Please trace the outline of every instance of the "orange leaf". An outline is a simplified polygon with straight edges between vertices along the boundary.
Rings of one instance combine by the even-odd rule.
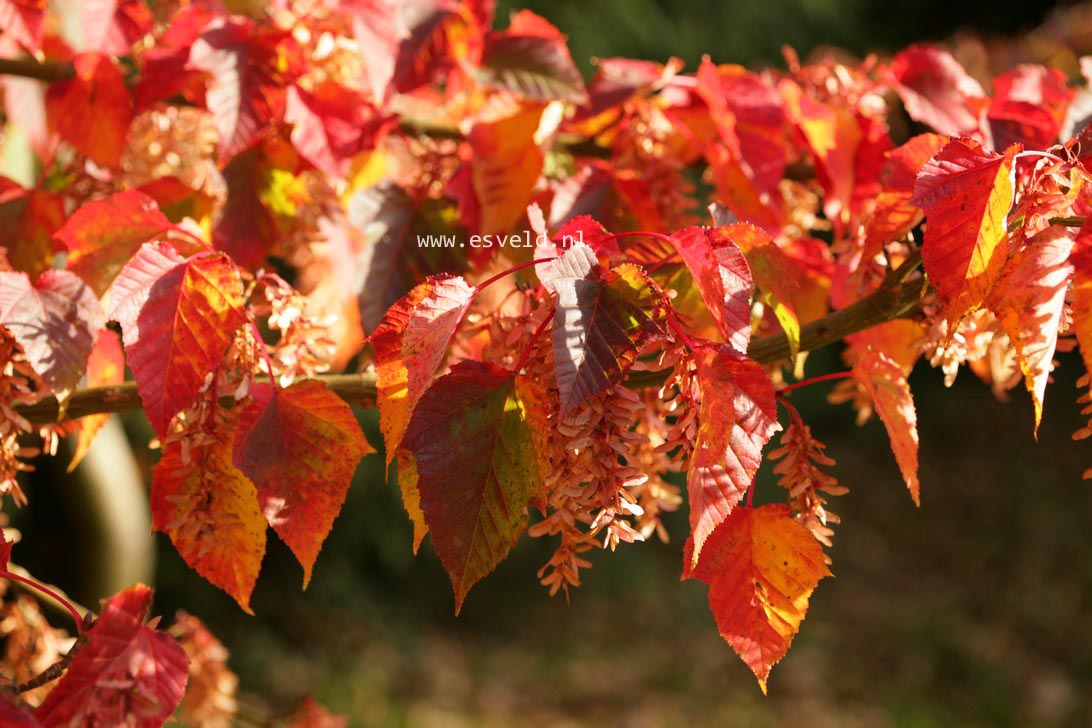
[[[82,154],[102,167],[118,168],[133,114],[131,97],[120,71],[109,57],[95,53],[85,53],[73,57],[76,77],[51,84],[45,96],[46,111],[50,129]]]
[[[89,287],[75,275],[67,271],[46,270],[33,285],[25,273],[0,272],[0,325],[7,329],[21,346],[31,367],[54,392],[63,393],[76,385],[83,373],[97,333],[105,323],[99,301]]]
[[[121,384],[124,380],[125,362],[120,340],[114,331],[104,328],[98,332],[87,362],[86,383],[87,387],[97,387]],[[66,472],[71,473],[87,453],[96,435],[109,419],[109,414],[88,415],[81,419],[76,449]]]
[[[137,585],[119,593],[106,602],[101,614],[87,633],[88,642],[73,659],[66,672],[35,713],[38,721],[47,728],[63,726],[131,726],[135,728],[156,728],[165,722],[182,699],[187,681],[187,660],[184,652],[173,638],[144,624],[151,604],[153,590],[143,585]]]
[[[891,359],[869,348],[859,357],[852,370],[853,377],[862,385],[873,401],[875,409],[887,431],[895,457],[908,489],[915,504],[920,505],[918,471],[918,439],[916,412],[904,368]]]
[[[475,122],[467,138],[474,151],[471,169],[473,186],[480,208],[479,232],[485,236],[509,231],[523,216],[543,166],[544,154],[534,137],[544,110],[541,105],[531,105],[501,120]]]
[[[1025,378],[1025,384],[1033,399],[1036,434],[1040,424],[1046,387],[1049,379],[1060,326],[1068,283],[1074,267],[1067,261],[1074,244],[1065,228],[1052,227],[1035,236],[1009,260],[993,290],[989,303],[1016,349],[1020,368]]]
[[[135,254],[142,244],[164,233],[174,226],[159,209],[154,199],[137,190],[125,190],[104,199],[92,201],[77,209],[55,236],[68,250],[66,267],[87,282],[99,296],[103,294],[128,260]]]
[[[867,223],[864,255],[870,258],[881,252],[885,244],[903,237],[921,222],[922,210],[911,202],[915,181],[919,170],[949,141],[947,136],[929,133],[913,137],[902,145],[888,152],[889,169],[880,192],[876,199],[874,210]]]
[[[302,380],[282,390],[260,382],[250,386],[251,402],[240,414],[235,439],[233,462],[256,486],[259,503],[268,523],[294,553],[304,570],[304,589],[310,581],[313,565],[344,501],[357,465],[363,456],[372,452],[349,406],[323,383],[316,380]]]
[[[734,510],[751,484],[760,464],[762,449],[780,427],[777,421],[775,393],[770,377],[761,365],[724,346],[705,346],[695,353],[698,380],[702,395],[698,430],[687,479],[691,534],[688,544],[691,555],[683,569],[686,574],[697,564],[704,545],[714,531]]]
[[[530,432],[521,404],[514,396],[514,374],[494,364],[466,360],[457,364],[429,388],[417,406],[403,444],[415,456],[420,502],[434,545],[454,588],[457,614],[470,588],[502,562],[524,531],[527,520],[526,508],[539,475]]]
[[[1073,327],[1084,360],[1086,371],[1092,377],[1092,225],[1086,222],[1079,232],[1070,260],[1074,268],[1072,301]]]
[[[219,364],[239,327],[244,323],[242,283],[230,260],[222,254],[200,254],[185,260],[172,246],[162,243],[147,243],[122,271],[111,288],[111,318],[121,323],[127,358],[149,420],[159,435],[163,437],[173,416],[193,402],[208,376]]]
[[[467,312],[475,291],[459,276],[436,276],[419,285],[390,308],[370,338],[374,351],[377,381],[377,402],[380,412],[388,465],[392,462],[404,435],[413,411],[445,356],[451,337]]]
[[[190,447],[181,440],[168,441],[164,446],[162,458],[154,469],[150,497],[154,531],[166,533],[186,563],[211,583],[229,593],[246,612],[251,613],[249,601],[259,573],[266,546],[266,521],[259,506],[256,488],[231,462],[231,435],[227,434]]]
[[[785,655],[807,612],[810,595],[820,580],[831,574],[824,561],[822,547],[805,526],[793,519],[791,509],[782,503],[755,508],[737,508],[711,535],[692,575],[710,586],[709,601],[721,635],[753,671],[764,693],[771,668]]]
[[[956,140],[949,143],[920,170],[911,202],[925,211],[927,226],[922,247],[924,266],[941,302],[943,315],[953,326],[962,316],[979,308],[988,296],[1006,260],[1006,217],[1012,204],[1014,191],[1010,178],[1013,150],[1009,150],[1004,156],[985,151],[975,142]]]

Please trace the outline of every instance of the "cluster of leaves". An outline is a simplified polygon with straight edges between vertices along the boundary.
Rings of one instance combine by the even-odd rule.
[[[785,654],[828,567],[833,523],[826,499],[841,494],[823,447],[788,400],[812,347],[844,338],[847,365],[832,399],[853,402],[862,419],[879,414],[910,496],[918,502],[917,421],[907,376],[920,357],[943,369],[949,382],[964,362],[1000,392],[1024,382],[1033,400],[1036,432],[1055,353],[1077,341],[1092,372],[1092,228],[1088,216],[1092,60],[1076,86],[1060,70],[1024,64],[994,77],[990,94],[943,48],[915,45],[887,61],[786,60],[787,71],[757,71],[705,61],[689,75],[680,64],[606,58],[586,85],[555,26],[525,10],[496,31],[492,2],[272,0],[256,16],[232,15],[213,0],[144,4],[135,0],[77,6],[65,28],[35,0],[0,4],[0,41],[13,61],[4,80],[5,147],[26,146],[41,170],[34,181],[0,180],[0,348],[0,488],[22,501],[15,475],[32,453],[21,436],[36,432],[52,450],[60,436],[76,432],[83,455],[129,370],[163,452],[150,483],[152,519],[190,566],[248,610],[270,527],[291,548],[309,577],[360,459],[371,451],[351,411],[319,373],[355,362],[374,388],[388,466],[393,465],[418,546],[430,535],[461,607],[470,588],[503,560],[525,531],[558,544],[539,576],[552,593],[577,587],[591,550],[667,535],[659,518],[684,500],[667,473],[683,473],[690,520],[682,575],[705,582],[719,630],[765,686],[771,667]],[[137,587],[110,600],[96,624],[113,633],[121,622],[182,665],[178,650],[142,623],[150,593]],[[767,443],[782,429],[778,466],[786,502],[753,507],[753,481]],[[63,408],[81,382],[106,389],[93,416],[67,422]],[[136,691],[164,718],[181,698],[181,682]],[[23,414],[45,396],[60,400],[60,421],[33,421]],[[700,170],[713,202],[705,219],[690,170]],[[92,670],[93,638],[63,680]]]

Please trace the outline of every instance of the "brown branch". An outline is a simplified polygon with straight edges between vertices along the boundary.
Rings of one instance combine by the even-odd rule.
[[[51,82],[72,78],[76,74],[72,62],[41,62],[31,58],[22,58],[16,59],[0,58],[0,75],[7,75],[16,76]]]
[[[894,319],[905,317],[914,309],[925,291],[924,278],[907,281],[900,280],[918,264],[906,265],[893,272],[883,286],[855,303],[804,326],[801,330],[800,351],[811,351],[840,340],[849,335]],[[79,390],[71,395],[63,409],[55,397],[50,396],[32,404],[16,405],[16,411],[33,424],[38,425],[65,419],[75,419],[94,414],[140,410],[142,405],[134,382],[128,382],[122,385]],[[324,375],[316,377],[349,404],[373,406],[376,394],[374,373]],[[772,364],[790,357],[789,342],[782,333],[753,340],[749,350],[751,357],[764,364]],[[640,384],[636,375],[632,384]]]

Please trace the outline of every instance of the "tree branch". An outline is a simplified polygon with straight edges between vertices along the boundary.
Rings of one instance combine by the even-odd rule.
[[[41,62],[31,58],[22,58],[16,59],[0,58],[0,75],[7,75],[16,76],[51,82],[68,79],[75,75],[75,70],[72,62]]]
[[[854,303],[806,325],[801,330],[800,352],[811,351],[840,340],[852,334],[907,315],[914,310],[926,289],[924,278],[900,281],[907,273],[905,265],[890,276],[888,281],[874,292]],[[63,408],[54,396],[49,396],[35,403],[16,405],[15,410],[34,425],[78,418],[94,414],[139,410],[142,406],[134,381],[119,385],[78,390],[69,397]],[[376,381],[374,373],[323,375],[316,377],[349,404],[373,407],[376,394]],[[762,364],[773,364],[790,356],[789,342],[782,333],[753,340],[748,354]],[[229,397],[224,404],[232,404]]]

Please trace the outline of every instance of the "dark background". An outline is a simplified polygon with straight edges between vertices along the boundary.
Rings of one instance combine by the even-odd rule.
[[[548,596],[534,575],[552,549],[548,540],[524,538],[505,564],[472,590],[460,619],[454,619],[450,587],[429,543],[413,558],[410,527],[394,489],[384,481],[378,456],[365,460],[306,591],[300,591],[301,569],[273,535],[250,616],[188,569],[161,534],[156,611],[167,615],[182,607],[202,617],[229,648],[248,703],[283,710],[308,693],[367,726],[658,725],[807,725],[814,726],[1087,725],[1092,715],[1092,485],[1079,477],[1092,463],[1092,448],[1069,440],[1081,423],[1075,402],[1078,359],[1068,354],[1049,389],[1038,445],[1033,439],[1031,403],[1021,389],[1003,404],[966,370],[951,390],[943,389],[939,372],[921,364],[912,377],[921,431],[922,508],[910,502],[878,421],[857,429],[850,408],[825,405],[826,384],[792,397],[838,464],[833,473],[852,491],[830,505],[843,519],[832,550],[834,578],[821,582],[799,636],[762,696],[751,674],[718,635],[701,583],[679,581],[686,511],[669,520],[673,542],[640,544],[591,555],[595,565],[570,603]],[[501,2],[500,23],[513,6],[533,8],[569,34],[574,58],[589,72],[591,56],[682,57],[691,69],[706,52],[716,61],[779,65],[781,44],[793,44],[803,57],[819,46],[893,51],[913,41],[945,38],[961,30],[1010,35],[1036,27],[1048,13],[1048,3],[832,0],[668,3],[651,0]],[[826,350],[809,359],[810,375],[840,369],[836,351]],[[759,502],[783,495],[766,472],[758,481]],[[46,500],[31,498],[30,517],[57,522]],[[29,566],[65,584],[64,561]],[[149,434],[139,414],[126,420],[140,449]],[[378,443],[373,413],[360,413],[371,440]]]

